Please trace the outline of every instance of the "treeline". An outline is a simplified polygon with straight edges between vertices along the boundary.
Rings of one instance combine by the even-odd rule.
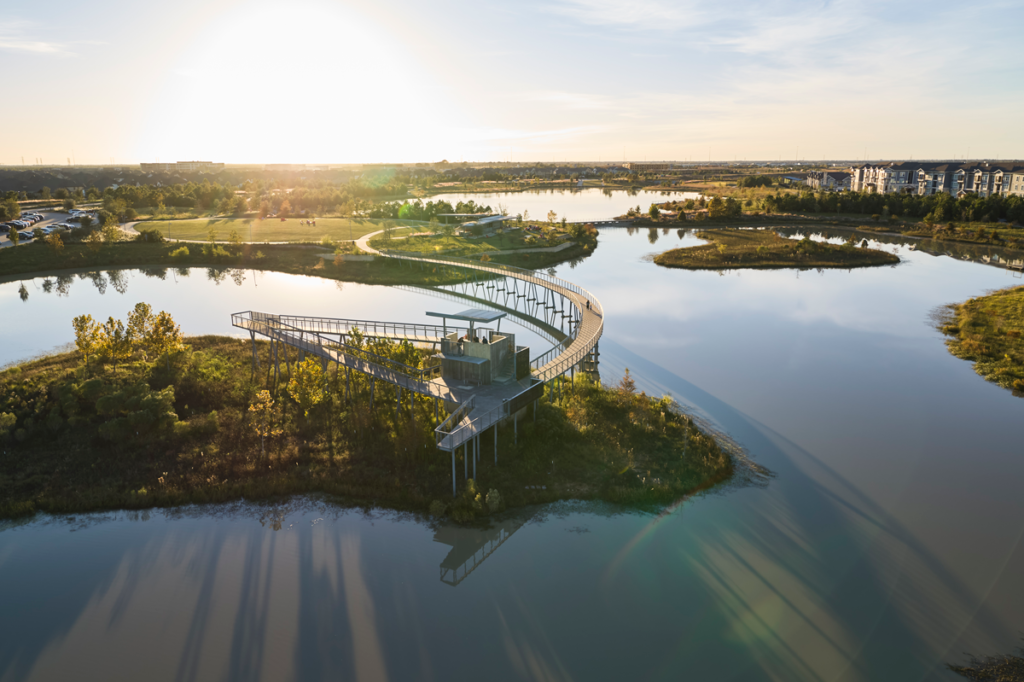
[[[951,221],[966,222],[976,221],[993,222],[1004,220],[1015,222],[1024,222],[1024,197],[995,195],[986,197],[970,194],[958,199],[947,193],[940,193],[926,196],[906,194],[882,194],[862,192],[807,192],[797,194],[778,194],[770,195],[761,200],[762,207],[768,212],[837,213],[869,214],[890,217],[914,218],[936,223]]]
[[[429,221],[442,215],[454,213],[493,213],[491,206],[479,205],[473,200],[466,202],[459,201],[455,206],[446,201],[429,201],[425,204],[419,200],[403,202],[385,202],[374,205],[367,215],[372,218],[385,218]]]
[[[742,178],[737,182],[737,186],[743,188],[771,187],[776,181],[770,176],[766,175],[754,175]]]

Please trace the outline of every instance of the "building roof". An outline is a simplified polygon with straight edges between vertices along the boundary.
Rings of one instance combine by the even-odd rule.
[[[495,321],[506,316],[506,313],[483,309],[468,309],[458,313],[452,313],[426,312],[428,316],[464,321],[484,323]]]

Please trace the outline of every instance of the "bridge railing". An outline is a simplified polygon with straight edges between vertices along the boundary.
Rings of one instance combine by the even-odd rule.
[[[460,267],[502,275],[510,275],[522,280],[548,284],[571,291],[583,297],[591,303],[591,308],[603,316],[603,309],[599,301],[592,293],[580,286],[557,277],[541,272],[533,271],[508,265],[496,264],[486,264],[474,262],[468,263],[464,261],[439,257],[431,258],[409,256],[393,251],[380,251],[381,255],[391,258],[422,262],[427,262],[455,267]]]

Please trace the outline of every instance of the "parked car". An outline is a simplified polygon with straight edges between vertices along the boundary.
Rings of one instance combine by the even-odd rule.
[[[28,231],[19,231],[19,241],[28,241],[33,239],[34,237],[33,233]]]

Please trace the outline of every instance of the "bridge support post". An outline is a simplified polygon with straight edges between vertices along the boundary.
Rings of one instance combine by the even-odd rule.
[[[350,385],[351,368],[346,367],[346,388],[345,386],[346,394],[346,399],[350,401],[351,400]]]
[[[452,466],[452,478],[453,494],[453,498],[456,497],[456,479],[455,456],[455,452],[454,448],[451,452]]]
[[[253,367],[255,371],[259,366],[259,362],[256,344],[255,341],[255,332],[250,329],[250,335],[252,343]]]
[[[518,441],[518,410],[514,416],[514,444],[517,445]]]
[[[474,435],[472,442],[474,447],[473,458],[473,468],[474,480],[477,480],[477,456],[478,446],[477,439]]]
[[[468,440],[464,445],[464,478],[468,479]]]
[[[496,467],[498,458],[498,423],[496,422],[493,427],[494,433],[494,461]]]

